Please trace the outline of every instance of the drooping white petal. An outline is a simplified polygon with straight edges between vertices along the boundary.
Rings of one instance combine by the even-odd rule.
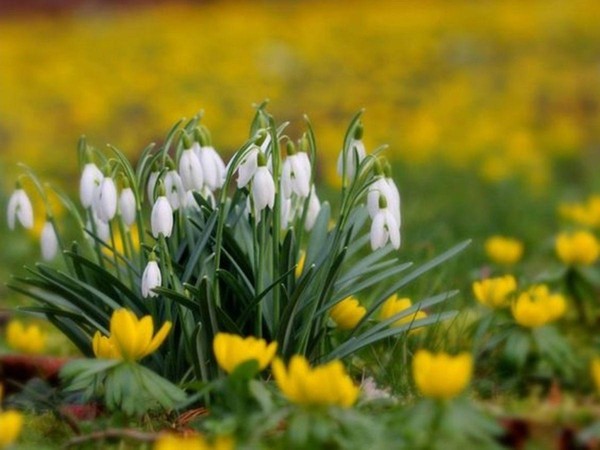
[[[40,242],[41,248],[41,253],[44,260],[48,261],[53,259],[56,255],[58,251],[58,239],[54,227],[51,222],[47,221],[44,225],[41,234],[41,238]]]
[[[248,152],[242,160],[238,167],[238,181],[237,179],[238,188],[242,188],[246,186],[250,181],[253,177],[258,168],[258,164],[257,162],[259,149],[254,145]]]
[[[87,163],[84,167],[80,181],[80,201],[85,208],[91,207],[95,197],[95,192],[100,186],[104,177],[102,173],[94,163]]]
[[[302,198],[306,198],[310,192],[310,163],[305,152],[298,153],[288,156],[283,163],[282,168],[281,184],[284,197],[289,198],[294,193]]]
[[[194,150],[194,147],[199,145],[195,142],[193,147],[183,151],[179,163],[179,173],[183,186],[185,190],[200,190],[205,182],[204,172],[199,158]]]
[[[273,178],[271,174],[266,166],[262,166],[257,169],[253,178],[252,189],[252,194],[254,205],[256,212],[260,212],[266,207],[273,208],[275,196],[275,186]]]
[[[161,196],[156,200],[151,213],[151,227],[154,238],[158,238],[162,234],[166,237],[171,236],[173,225],[173,210],[169,201],[165,196]]]
[[[113,219],[116,214],[117,208],[117,191],[116,186],[112,178],[106,176],[102,181],[99,188],[96,193],[97,194],[92,205],[97,216],[101,221],[108,222]]]
[[[185,198],[186,192],[184,188],[180,177],[178,173],[174,170],[170,170],[165,177],[165,184],[166,196],[171,206],[174,211],[178,209],[181,205],[185,203]]]
[[[157,262],[150,260],[143,272],[141,283],[141,291],[144,298],[152,297],[156,297],[159,295],[152,290],[155,288],[161,286],[162,282],[162,277],[161,272],[159,266]]]
[[[362,162],[366,155],[366,151],[362,140],[352,139],[345,158],[346,167],[345,168],[348,179],[352,180],[355,176],[358,165]],[[343,156],[344,152],[343,151],[338,155],[337,168],[338,175],[343,175],[344,166],[344,160]]]
[[[281,205],[280,225],[282,230],[287,229],[289,225],[293,220],[292,201],[290,198],[282,198]]]
[[[34,223],[33,208],[30,200],[26,193],[23,189],[19,188],[14,191],[9,200],[7,211],[7,218],[9,229],[13,230],[17,220],[24,228],[31,229]]]
[[[401,225],[401,200],[400,193],[396,184],[393,179],[388,177],[386,180],[389,190],[388,206],[393,214],[399,228]]]
[[[314,185],[312,187],[308,204],[308,209],[306,214],[305,223],[304,225],[306,230],[309,231],[313,228],[316,220],[321,208],[321,204],[317,195]]]
[[[135,222],[136,216],[136,202],[134,193],[131,188],[126,188],[122,190],[119,199],[119,208],[120,214],[124,222],[127,226],[131,226]]]
[[[367,209],[371,218],[373,218],[379,211],[379,200],[380,196],[383,196],[387,202],[388,205],[390,205],[392,193],[391,192],[388,184],[383,176],[379,176],[371,185],[369,185],[367,197]]]
[[[159,175],[159,171],[155,171],[150,174],[147,185],[147,197],[150,204],[154,204],[154,192]]]
[[[108,242],[110,238],[110,227],[108,223],[101,221],[92,210],[92,218],[87,220],[86,228],[90,233],[95,234],[97,238],[104,242]],[[91,236],[86,236],[92,241],[94,241]]]
[[[370,238],[372,250],[375,250],[384,246],[388,239],[389,235],[387,230],[385,226],[385,214],[381,211],[375,215],[373,219],[370,231]]]
[[[221,188],[225,180],[226,172],[226,167],[221,157],[212,146],[202,146],[198,153],[203,171],[204,175],[204,184],[212,191]]]

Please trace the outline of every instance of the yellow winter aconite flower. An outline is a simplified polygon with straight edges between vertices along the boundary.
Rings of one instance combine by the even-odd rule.
[[[122,359],[128,361],[136,361],[152,353],[162,344],[169,332],[172,326],[171,322],[166,321],[155,335],[152,317],[148,315],[138,319],[133,312],[126,309],[119,309],[114,312],[111,318],[110,325],[110,337],[102,336],[98,331],[94,336],[92,344],[95,355],[100,358],[107,358]]]
[[[502,308],[510,305],[510,294],[516,291],[517,287],[517,283],[515,279],[512,275],[507,275],[500,277],[490,278],[479,281],[473,282],[473,291],[476,298],[482,304],[491,308]]]
[[[566,302],[563,296],[559,294],[551,294],[547,286],[543,285],[534,285],[526,292],[520,294],[517,299],[512,305],[512,314],[518,324],[525,327],[532,328],[540,327],[561,317],[566,312]]]
[[[366,308],[360,305],[359,301],[353,297],[347,297],[332,307],[330,311],[330,315],[340,329],[345,330],[353,329],[366,314]]]
[[[40,354],[45,350],[47,336],[41,329],[39,326],[34,324],[26,325],[17,320],[13,320],[7,325],[6,339],[9,346],[16,351],[28,354]]]
[[[357,401],[359,390],[345,370],[341,361],[337,360],[312,368],[304,357],[299,355],[293,355],[287,369],[281,359],[277,358],[273,361],[272,370],[274,378],[279,388],[290,401],[297,404],[309,406],[338,406],[346,408],[350,407]]]
[[[403,311],[413,306],[410,298],[398,298],[396,294],[390,297],[382,304],[379,316],[380,321],[386,320]],[[393,323],[392,326],[399,326],[412,323],[417,320],[422,319],[427,317],[427,312],[420,310],[401,318]]]
[[[435,354],[423,349],[416,352],[413,358],[412,366],[413,378],[418,389],[424,396],[437,399],[449,399],[458,395],[466,388],[470,381],[473,369],[473,359],[471,354],[464,352],[458,355],[454,356],[442,352]]]
[[[561,204],[559,207],[559,214],[566,219],[587,227],[596,227],[600,226],[600,195],[591,195],[585,203],[571,203]]]
[[[185,436],[169,433],[165,433],[160,435],[153,446],[153,450],[234,450],[234,441],[229,437],[219,436],[211,443],[203,435],[193,435]]]
[[[14,443],[20,435],[23,424],[23,418],[22,414],[16,411],[8,410],[10,411],[0,412],[0,449],[7,447]]]
[[[244,338],[238,335],[223,333],[218,333],[215,337],[213,343],[213,349],[218,365],[228,373],[233,372],[237,366],[250,360],[257,360],[260,370],[265,369],[274,357],[277,349],[277,342],[271,342],[269,345],[264,339],[260,339],[251,336]]]
[[[597,392],[600,393],[600,357],[594,357],[591,362],[590,364],[590,368],[591,376],[595,386]]]
[[[555,247],[557,255],[562,262],[568,265],[590,265],[594,263],[600,255],[600,244],[596,238],[592,233],[585,231],[578,231],[571,233],[562,233],[558,235],[555,243]]]
[[[501,236],[492,236],[486,240],[484,245],[486,254],[489,259],[495,263],[505,265],[511,265],[517,263],[522,258],[523,252],[523,244],[518,240],[513,238]]]

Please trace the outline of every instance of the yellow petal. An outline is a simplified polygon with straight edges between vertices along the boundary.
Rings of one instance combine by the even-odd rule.
[[[153,353],[165,340],[172,327],[172,323],[170,321],[166,321],[162,326],[156,334],[152,339],[150,344],[146,350],[146,355]]]

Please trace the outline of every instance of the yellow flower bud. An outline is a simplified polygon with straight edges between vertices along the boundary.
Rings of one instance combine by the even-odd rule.
[[[360,305],[358,300],[352,297],[347,297],[332,307],[330,311],[330,316],[341,330],[350,330],[354,328],[366,314],[366,308]]]
[[[358,398],[359,390],[345,370],[341,361],[335,360],[312,369],[302,355],[293,356],[287,369],[281,359],[277,358],[273,361],[272,370],[274,378],[279,388],[290,401],[297,404],[308,406],[338,406],[346,408],[351,407]]]
[[[13,320],[7,325],[6,338],[9,347],[19,352],[29,354],[40,354],[45,350],[47,336],[38,325],[32,324],[27,326],[17,320]]]
[[[512,313],[515,320],[519,325],[529,328],[534,328],[542,326],[559,318],[566,312],[566,302],[563,296],[559,294],[550,294],[547,286],[543,285],[534,285],[527,292],[521,293],[512,306]]]
[[[474,282],[472,287],[476,299],[482,304],[491,308],[502,308],[510,305],[510,295],[517,290],[517,283],[514,277],[510,275],[505,276],[486,279]]]
[[[473,360],[471,354],[464,352],[455,356],[444,353],[434,354],[426,350],[418,350],[413,358],[412,370],[415,383],[418,389],[424,396],[437,399],[449,399],[458,395],[466,388],[470,381],[473,369]]]
[[[218,333],[215,337],[213,343],[213,349],[218,365],[228,373],[233,372],[237,366],[250,360],[257,360],[260,370],[265,369],[274,357],[277,349],[277,342],[273,342],[269,344],[263,339],[259,339],[251,336],[244,338],[237,335],[225,333]]]
[[[594,263],[600,255],[600,244],[596,238],[592,233],[585,231],[579,231],[572,233],[560,233],[555,242],[555,247],[557,255],[562,262],[568,265],[590,265]]]
[[[492,236],[486,240],[484,245],[486,254],[489,259],[495,263],[503,265],[511,265],[517,263],[522,258],[523,252],[523,244],[519,241],[513,238],[498,236]]]

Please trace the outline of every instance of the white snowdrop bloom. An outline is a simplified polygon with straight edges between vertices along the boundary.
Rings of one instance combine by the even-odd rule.
[[[352,139],[348,151],[346,152],[345,163],[346,167],[345,168],[348,179],[352,180],[355,177],[357,168],[362,161],[366,156],[366,151],[362,140]],[[343,151],[338,155],[337,166],[337,171],[340,176],[343,174],[344,166],[343,168],[344,160],[343,156],[344,152]]]
[[[184,207],[189,210],[200,210],[200,207],[196,201],[195,197],[194,196],[194,191],[190,190],[186,192],[186,197]]]
[[[369,186],[367,198],[367,207],[370,217],[373,218],[379,212],[379,195],[384,196],[389,209],[394,216],[399,227],[401,222],[400,207],[400,194],[393,180],[393,179],[381,176]]]
[[[159,175],[159,171],[155,171],[150,174],[147,185],[147,195],[149,203],[152,204],[154,203],[154,192]]]
[[[226,174],[226,167],[221,157],[212,146],[203,146],[198,149],[197,153],[202,167],[205,185],[212,191],[214,191],[222,187],[224,183]]]
[[[44,260],[49,261],[53,259],[56,255],[58,251],[58,239],[54,227],[50,221],[46,221],[42,230],[40,243],[41,247],[41,253]]]
[[[260,151],[257,146],[252,146],[248,152],[244,157],[240,163],[238,167],[238,178],[237,182],[238,188],[242,188],[246,186],[250,181],[253,177],[257,170],[258,166],[258,155]]]
[[[166,195],[173,210],[177,210],[181,205],[185,203],[185,199],[186,191],[183,186],[182,181],[178,173],[174,170],[170,170],[165,176],[165,187]]]
[[[17,219],[24,228],[30,229],[33,227],[34,221],[33,210],[32,205],[25,191],[21,188],[17,188],[10,197],[7,209],[7,220],[9,229],[14,230]]]
[[[144,270],[142,277],[141,284],[141,291],[144,298],[152,297],[156,297],[159,295],[153,291],[153,289],[161,286],[162,282],[162,277],[160,269],[157,261],[151,259],[148,263]]]
[[[173,229],[173,210],[166,196],[161,196],[157,198],[151,213],[151,228],[153,236],[158,239],[161,233],[166,237],[170,237]]]
[[[370,238],[372,250],[375,250],[384,246],[389,240],[394,248],[397,249],[400,247],[400,230],[395,218],[385,203],[385,198],[382,196],[379,210],[373,218],[370,234]]]
[[[92,206],[98,218],[99,219],[104,222],[108,222],[113,219],[116,214],[117,208],[117,191],[116,186],[112,178],[106,176],[102,181],[99,188],[96,191],[96,195]]]
[[[200,190],[205,182],[203,169],[199,158],[194,148],[199,148],[198,143],[194,143],[192,147],[183,151],[179,163],[179,173],[183,186],[187,190]]]
[[[120,214],[124,222],[127,226],[131,226],[135,222],[136,216],[136,201],[134,193],[131,188],[127,187],[121,191],[119,199],[119,208]]]
[[[310,162],[306,153],[304,152],[300,152],[288,156],[283,162],[281,180],[282,191],[285,198],[290,198],[293,192],[301,198],[306,198],[310,192],[310,187],[311,169]]]
[[[266,207],[273,208],[275,197],[275,186],[273,178],[269,169],[265,166],[259,166],[253,178],[251,194],[253,199],[255,211],[258,213]]]
[[[316,220],[321,208],[321,204],[316,192],[314,185],[312,187],[308,204],[308,208],[305,219],[305,223],[304,225],[306,230],[309,231],[313,228]]]
[[[98,189],[104,177],[99,168],[93,163],[87,163],[84,167],[80,181],[80,201],[85,208],[88,208],[92,206],[95,196],[96,189]]]

